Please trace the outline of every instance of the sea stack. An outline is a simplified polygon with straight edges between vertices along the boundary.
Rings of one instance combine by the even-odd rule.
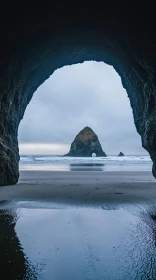
[[[105,157],[107,156],[103,150],[99,141],[98,137],[90,127],[86,127],[82,130],[81,130],[75,138],[71,145],[69,153],[63,156],[80,157],[92,157],[92,154],[95,153],[97,157]]]
[[[124,156],[124,153],[120,152],[118,156]]]

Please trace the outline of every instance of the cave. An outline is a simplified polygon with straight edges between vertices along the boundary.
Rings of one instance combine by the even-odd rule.
[[[19,124],[24,115],[25,110],[33,95],[36,90],[55,70],[64,66],[91,60],[102,61],[113,66],[121,78],[122,83],[127,92],[133,112],[135,126],[141,137],[142,145],[149,153],[153,162],[153,174],[156,178],[156,83],[156,64],[155,11],[153,7],[144,7],[142,11],[140,6],[124,4],[119,1],[116,7],[109,4],[103,3],[104,7],[97,3],[86,3],[77,7],[69,1],[67,3],[55,2],[49,6],[44,3],[35,5],[35,11],[28,2],[22,2],[16,1],[16,5],[14,4],[1,8],[0,27],[1,31],[0,60],[0,69],[1,73],[0,82],[0,108],[1,112],[0,133],[0,185],[17,184],[19,176],[19,153],[17,136]]]

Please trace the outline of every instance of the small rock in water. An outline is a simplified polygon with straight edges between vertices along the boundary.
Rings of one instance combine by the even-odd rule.
[[[124,156],[124,153],[120,152],[118,156]]]

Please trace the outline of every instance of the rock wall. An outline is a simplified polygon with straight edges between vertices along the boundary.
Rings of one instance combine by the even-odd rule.
[[[2,279],[11,279],[9,280],[18,279],[30,279],[37,280],[38,276],[34,266],[29,261],[24,252],[21,244],[16,232],[15,226],[18,218],[16,212],[11,210],[4,210],[0,209],[0,255],[1,271]]]
[[[93,130],[89,127],[86,127],[82,130],[81,130],[75,138],[71,145],[69,153],[64,156],[79,157],[92,157],[92,154],[94,154],[94,152],[97,157],[105,157],[107,156],[103,150],[99,141],[98,137]]]
[[[135,7],[119,1],[112,8],[112,3],[103,3],[102,7],[99,1],[80,4],[75,5],[75,3],[55,1],[49,6],[45,0],[40,7],[40,2],[33,8],[29,1],[16,1],[16,5],[6,3],[6,9],[1,7],[0,14],[0,32],[1,36],[0,53],[0,115],[1,119],[0,126],[0,185],[15,184],[18,180],[18,166],[19,158],[17,137],[19,124],[24,115],[26,107],[30,101],[34,92],[57,68],[75,63],[79,63],[88,60],[103,61],[113,66],[120,76],[129,98],[137,131],[141,135],[142,145],[149,153],[153,161],[153,174],[156,178],[156,39],[155,32],[156,22],[154,8],[151,4],[143,7],[135,3]]]

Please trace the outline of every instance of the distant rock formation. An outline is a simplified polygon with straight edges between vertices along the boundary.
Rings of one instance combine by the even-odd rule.
[[[79,133],[75,138],[71,145],[71,147],[69,153],[63,156],[81,157],[92,157],[92,154],[95,153],[97,157],[105,157],[107,156],[103,150],[99,141],[98,137],[90,127],[85,127],[84,129],[79,132]]]
[[[124,153],[120,152],[118,156],[124,156]]]

